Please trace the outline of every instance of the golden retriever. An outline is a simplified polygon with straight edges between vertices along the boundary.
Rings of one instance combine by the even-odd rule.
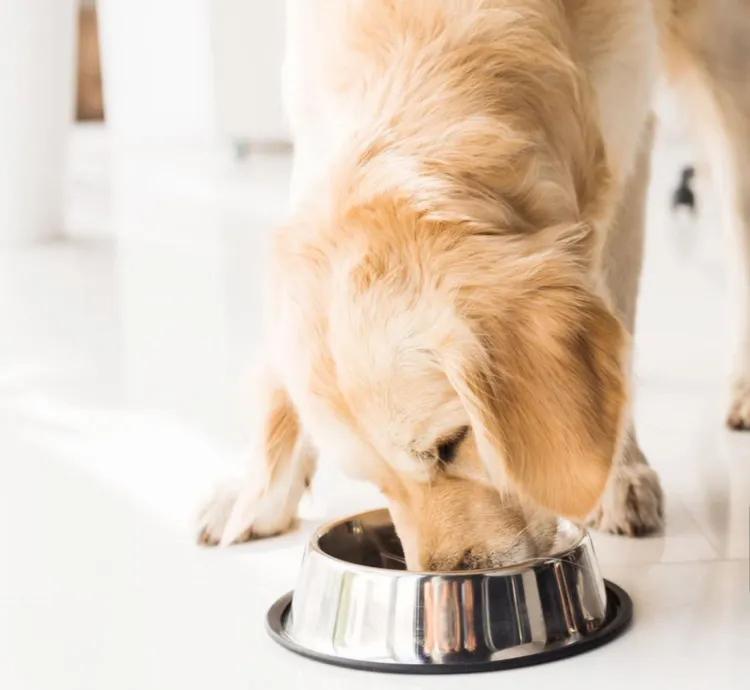
[[[750,101],[746,39],[750,34],[750,1],[735,0],[290,0],[284,77],[286,105],[295,140],[291,215],[275,235],[265,354],[259,363],[257,439],[246,479],[222,487],[201,513],[200,542],[225,545],[289,530],[320,458],[378,486],[386,498],[410,569],[435,570],[494,567],[544,553],[549,547],[553,516],[560,515],[609,532],[638,536],[662,529],[663,499],[658,477],[639,450],[630,415],[630,353],[641,262],[644,210],[654,126],[653,99],[662,74],[689,99],[710,150],[734,229],[744,241],[743,260],[750,252],[750,195],[744,193]],[[730,424],[750,426],[750,335],[742,343]]]

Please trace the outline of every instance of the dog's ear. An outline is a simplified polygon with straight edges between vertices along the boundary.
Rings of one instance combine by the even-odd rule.
[[[582,519],[594,509],[605,487],[620,440],[628,404],[625,372],[626,332],[604,303],[585,289],[565,286],[538,290],[523,297],[523,303],[499,316],[485,314],[474,326],[478,351],[461,353],[447,366],[448,374],[471,419],[480,454],[492,478],[501,490],[507,480],[539,505],[567,518]]]

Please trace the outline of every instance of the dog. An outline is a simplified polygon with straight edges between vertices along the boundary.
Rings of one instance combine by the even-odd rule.
[[[660,533],[664,522],[664,497],[658,476],[640,450],[631,412],[630,362],[643,248],[644,211],[655,126],[654,95],[664,78],[684,101],[707,152],[732,229],[740,242],[741,275],[750,267],[750,195],[744,191],[750,146],[750,93],[746,39],[750,32],[750,1],[743,0],[290,0],[288,7],[283,96],[295,143],[290,216],[274,233],[265,343],[258,365],[255,443],[246,478],[221,486],[200,514],[199,542],[221,547],[290,530],[319,458],[377,486],[386,499],[410,569],[426,571],[495,567],[544,554],[550,547],[557,515],[605,532],[634,536]],[[750,326],[740,340],[729,426],[750,428]]]

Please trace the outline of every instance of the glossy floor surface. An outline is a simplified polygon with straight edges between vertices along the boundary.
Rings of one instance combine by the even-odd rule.
[[[662,136],[656,153],[636,357],[637,417],[642,444],[667,487],[667,535],[640,541],[596,535],[595,542],[605,576],[626,589],[635,601],[634,625],[623,638],[587,655],[534,668],[461,678],[386,677],[324,666],[295,656],[271,643],[264,630],[264,614],[273,601],[293,587],[306,535],[321,520],[380,505],[378,494],[324,469],[306,503],[297,533],[220,552],[195,547],[191,521],[197,505],[218,478],[241,471],[246,375],[259,333],[260,288],[269,228],[283,213],[289,157],[281,153],[256,152],[240,165],[216,154],[152,149],[112,157],[100,132],[84,132],[75,137],[68,226],[75,239],[45,247],[0,251],[0,511],[4,534],[0,567],[0,687],[15,690],[153,690],[315,688],[497,687],[668,688],[687,683],[726,688],[746,686],[750,665],[750,580],[748,569],[750,490],[750,437],[725,430],[727,356],[732,312],[725,279],[722,237],[710,191],[700,198],[696,220],[673,218],[668,201],[681,164],[690,157],[680,139]]]

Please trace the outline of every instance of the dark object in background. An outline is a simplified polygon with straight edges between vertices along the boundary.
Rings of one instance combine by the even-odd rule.
[[[689,208],[691,212],[695,212],[695,195],[690,186],[695,174],[694,166],[689,166],[683,169],[681,177],[681,181],[679,186],[673,195],[672,205],[675,210],[681,206],[685,206]]]

